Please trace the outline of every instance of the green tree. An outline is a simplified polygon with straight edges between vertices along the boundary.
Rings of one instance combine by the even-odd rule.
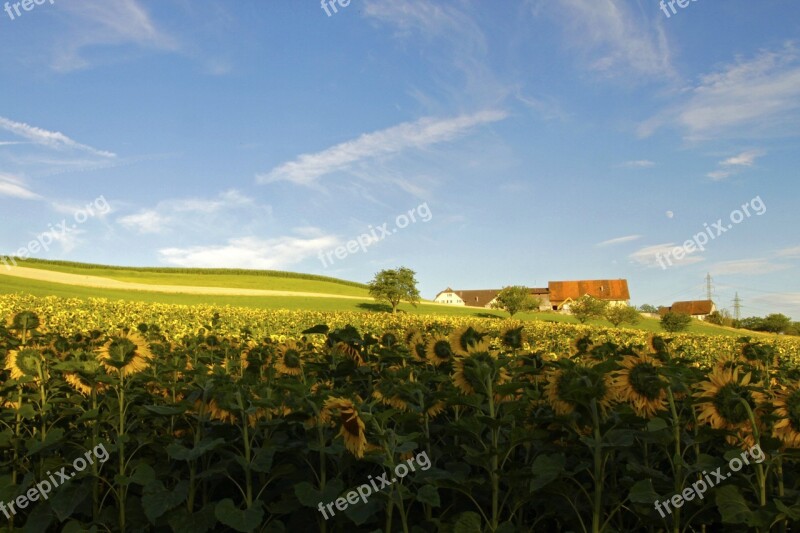
[[[589,295],[585,295],[569,304],[569,312],[578,319],[581,324],[586,323],[588,320],[603,317],[608,303],[607,301],[598,299]]]
[[[763,321],[763,331],[775,333],[781,333],[789,329],[792,323],[790,318],[782,314],[770,314],[765,317]]]
[[[621,306],[607,306],[604,317],[616,327],[619,327],[622,323],[635,324],[639,321],[641,317],[639,313],[635,308],[625,305]]]
[[[511,318],[518,312],[524,312],[538,309],[541,304],[541,300],[532,296],[529,288],[522,286],[509,286],[502,289],[498,294],[492,304],[492,308],[506,310]]]
[[[715,311],[706,316],[705,321],[712,324],[723,326],[731,326],[734,324],[734,320],[731,317],[729,312],[724,309],[720,311]]]
[[[661,318],[661,326],[665,331],[675,333],[687,329],[692,320],[690,315],[679,313],[667,312]]]
[[[420,294],[417,288],[417,282],[414,271],[405,267],[401,267],[397,269],[386,269],[377,273],[374,278],[368,285],[370,294],[376,301],[388,303],[392,308],[392,313],[396,313],[397,308],[401,301],[405,301],[415,306],[421,299]]]
[[[656,314],[658,313],[658,309],[654,306],[649,304],[644,304],[639,307],[639,311],[643,313],[647,313]]]

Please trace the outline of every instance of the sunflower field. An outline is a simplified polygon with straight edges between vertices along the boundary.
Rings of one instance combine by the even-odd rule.
[[[797,531],[800,526],[800,345],[796,340],[675,335],[649,336],[642,332],[540,322],[358,313],[326,313],[58,299],[12,295],[0,299],[0,502],[13,502],[54,473],[101,445],[108,451],[108,462],[95,462],[39,500],[0,518],[6,531],[91,531],[390,532],[669,531]],[[318,510],[422,452],[432,463],[330,517]],[[664,515],[653,504],[679,494],[755,445],[765,452],[763,461],[749,463],[705,493]]]

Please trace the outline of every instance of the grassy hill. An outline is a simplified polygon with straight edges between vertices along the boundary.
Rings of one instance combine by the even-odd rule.
[[[287,309],[333,311],[360,311],[367,312],[384,311],[385,307],[375,304],[364,284],[328,277],[289,272],[229,269],[201,269],[133,267],[120,267],[45,260],[27,260],[18,262],[20,266],[80,275],[103,277],[120,281],[159,285],[214,287],[291,291],[357,297],[352,299],[315,297],[281,296],[236,296],[166,293],[85,287],[18,278],[5,274],[6,270],[0,266],[0,294],[16,293],[84,299],[93,298],[106,298],[112,300],[152,302],[189,305],[206,304],[269,309]],[[508,314],[497,310],[448,306],[424,302],[415,307],[402,303],[400,311],[415,314],[485,317],[501,319]],[[745,335],[758,336],[762,334],[720,327],[695,320],[687,331],[700,334],[735,336]],[[565,323],[578,323],[573,316],[546,312],[521,314],[514,317],[523,320],[537,320]],[[637,325],[627,327],[652,332],[662,332],[658,319],[644,318]],[[608,322],[600,320],[589,322],[594,325],[610,327]]]

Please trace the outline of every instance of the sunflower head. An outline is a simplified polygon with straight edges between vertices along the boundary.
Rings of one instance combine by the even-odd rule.
[[[339,436],[343,437],[346,449],[359,459],[363,457],[365,451],[367,446],[367,441],[365,433],[365,423],[361,418],[355,405],[352,401],[344,398],[332,397],[325,401],[321,416],[322,420],[332,420],[332,414],[338,412],[338,421],[341,425]]]
[[[303,370],[304,348],[302,344],[292,340],[281,344],[277,348],[276,352],[275,369],[280,374],[294,376],[298,376],[302,374]]]
[[[778,363],[776,357],[777,351],[775,347],[759,343],[747,342],[742,345],[741,350],[742,359],[748,364],[756,368],[764,368],[768,366],[774,366]]]
[[[470,345],[466,356],[457,356],[454,364],[453,383],[463,394],[487,393],[489,383],[495,385],[504,383],[509,380],[508,373],[500,364],[495,353],[491,348],[488,340],[483,340],[476,344]]]
[[[98,377],[104,375],[103,366],[96,358],[91,356],[91,353],[80,351],[71,359],[62,364],[65,368],[64,377],[65,381],[76,391],[85,396],[90,395],[93,390],[99,393],[104,393],[107,389],[107,384],[98,381]]]
[[[450,335],[450,342],[454,352],[458,355],[467,355],[469,347],[477,344],[482,341],[487,334],[488,333],[480,331],[470,326],[466,326],[455,330]]]
[[[748,411],[743,402],[747,403],[751,410],[755,409],[759,395],[754,393],[750,385],[751,373],[740,376],[738,368],[722,368],[718,366],[708,375],[708,380],[698,384],[698,392],[694,393],[697,400],[698,420],[708,424],[717,429],[730,430],[749,431],[750,420]]]
[[[524,332],[524,325],[520,325],[516,327],[509,327],[502,331],[500,335],[500,340],[502,345],[507,348],[514,351],[519,350],[522,348],[526,340],[526,336]]]
[[[425,355],[430,362],[437,366],[451,362],[455,356],[455,352],[449,339],[443,335],[437,334],[430,339],[425,347]]]
[[[31,381],[38,382],[44,374],[44,366],[45,364],[44,355],[41,350],[31,347],[9,351],[6,357],[5,369],[9,371],[12,379],[24,381]]]
[[[387,331],[381,336],[380,341],[381,345],[387,348],[391,348],[399,344],[400,340],[398,334],[392,331]]]
[[[779,419],[775,424],[774,429],[775,436],[788,448],[800,448],[800,384],[796,384],[786,389],[778,392],[773,402],[774,412]]]
[[[578,355],[585,354],[591,351],[594,346],[590,335],[583,335],[575,338],[571,345],[573,355]]]
[[[619,363],[622,369],[614,374],[612,385],[619,400],[629,402],[638,416],[649,418],[654,416],[660,411],[666,410],[667,383],[660,374],[661,362],[646,355],[627,356]]]
[[[41,321],[38,315],[31,311],[21,311],[15,315],[9,320],[8,329],[18,331],[24,330],[29,331],[35,330],[41,326]]]
[[[602,414],[606,413],[616,401],[610,377],[597,366],[590,367],[565,362],[564,368],[552,370],[548,377],[548,382],[545,388],[546,398],[557,415],[567,415],[579,410],[584,414],[589,412],[593,400]]]
[[[113,337],[100,348],[97,354],[98,362],[109,372],[125,376],[138,373],[146,369],[154,357],[145,339],[137,332],[129,332],[120,336]]]

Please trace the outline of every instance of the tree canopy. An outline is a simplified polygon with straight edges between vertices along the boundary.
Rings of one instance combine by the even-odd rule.
[[[541,303],[541,300],[532,296],[529,288],[522,286],[509,286],[503,288],[496,297],[495,301],[492,304],[492,308],[506,310],[511,318],[517,313],[529,311],[537,309]]]
[[[388,303],[392,308],[392,313],[396,313],[398,305],[403,301],[410,303],[415,306],[421,299],[420,294],[417,288],[417,282],[414,271],[405,267],[401,267],[396,269],[386,269],[377,273],[372,281],[368,284],[370,295],[378,301]]]

